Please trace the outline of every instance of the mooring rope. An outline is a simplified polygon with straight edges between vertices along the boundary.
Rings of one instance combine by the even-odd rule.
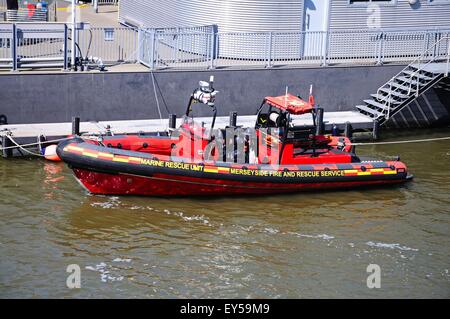
[[[54,143],[67,140],[72,138],[73,137],[63,138],[40,142],[31,143],[27,144],[23,144],[21,145],[17,143],[16,142],[10,135],[4,135],[8,138],[17,146],[1,147],[0,150],[4,150],[16,148],[21,148],[28,147],[37,146],[40,144]]]
[[[157,106],[158,111],[160,118],[161,125],[163,125],[162,115],[159,103],[159,100],[157,94],[155,82],[155,77],[153,71],[151,70],[150,72],[152,77],[153,89]]]
[[[44,155],[32,152],[24,148],[27,147],[38,146],[42,144],[53,143],[59,142],[71,139],[74,137],[61,138],[42,142],[40,141],[33,143],[24,144],[20,145],[9,135],[5,135],[15,146],[4,147],[2,146],[0,150],[4,151],[10,149],[15,149],[17,148],[35,156],[45,157]],[[437,141],[446,140],[450,140],[450,137],[438,137],[440,138],[419,139],[411,140],[393,141],[381,142],[359,143],[353,143],[350,145],[354,146],[377,145],[403,144],[410,143],[430,142]],[[86,139],[90,139],[94,140],[93,136],[83,136],[80,138]],[[98,142],[98,137],[96,139]]]
[[[23,145],[19,145],[11,136],[7,135],[6,136],[12,143],[16,145],[17,146],[11,147],[1,148],[4,150],[10,148],[19,148],[17,149],[22,150],[34,156],[45,157],[44,155],[33,152],[30,151],[26,149]],[[34,143],[32,144],[36,145],[39,143]]]
[[[420,139],[410,140],[394,141],[380,142],[360,143],[352,143],[351,145],[357,146],[372,145],[379,145],[398,144],[414,143],[425,142],[429,142],[443,140],[449,140],[450,138],[450,137],[440,137],[440,138]]]

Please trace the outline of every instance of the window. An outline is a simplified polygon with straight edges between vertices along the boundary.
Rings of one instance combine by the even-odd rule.
[[[104,40],[107,41],[114,41],[114,29],[112,28],[105,28],[104,31]]]

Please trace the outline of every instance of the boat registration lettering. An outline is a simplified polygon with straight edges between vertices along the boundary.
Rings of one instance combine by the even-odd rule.
[[[280,176],[281,172],[274,171],[260,170],[241,169],[231,168],[230,171],[231,174],[239,175],[252,176]]]
[[[345,175],[344,171],[338,170],[331,170],[329,171],[320,171],[320,176],[323,177],[338,177],[345,176]]]
[[[177,169],[188,170],[199,171],[203,171],[203,165],[189,164],[178,162],[169,162],[157,160],[149,159],[141,159],[141,164],[159,167],[163,167]]]
[[[143,159],[142,157],[141,162],[141,164],[153,166],[164,167],[164,161],[155,160],[151,159]]]

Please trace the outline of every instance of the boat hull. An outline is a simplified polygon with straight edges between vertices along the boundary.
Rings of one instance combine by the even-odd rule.
[[[57,150],[58,154],[73,170],[76,177],[88,191],[95,194],[120,195],[170,196],[177,195],[220,195],[269,194],[329,189],[344,189],[375,185],[386,185],[406,182],[408,178],[406,167],[403,163],[396,161],[372,161],[338,164],[282,165],[269,165],[222,163],[209,163],[191,162],[182,158],[177,159],[138,152],[119,150],[86,143],[79,139],[64,142],[59,145]]]
[[[405,182],[405,180],[397,179],[335,182],[293,183],[289,184],[269,183],[245,183],[219,179],[189,178],[178,176],[162,174],[156,174],[153,176],[140,176],[122,173],[116,174],[111,174],[98,172],[82,169],[74,168],[73,170],[76,177],[79,181],[90,193],[108,195],[132,195],[155,196],[169,196],[174,195],[178,196],[237,195],[246,195],[291,193],[300,192],[339,189],[347,189],[370,186],[396,184]]]

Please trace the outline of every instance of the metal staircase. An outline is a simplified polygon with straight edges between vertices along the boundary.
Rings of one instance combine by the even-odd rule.
[[[377,94],[371,94],[371,99],[364,100],[365,104],[355,106],[360,113],[371,118],[380,125],[386,123],[389,119],[424,93],[445,77],[449,76],[450,60],[450,36],[445,36],[438,40],[428,49],[396,75],[378,89]]]

